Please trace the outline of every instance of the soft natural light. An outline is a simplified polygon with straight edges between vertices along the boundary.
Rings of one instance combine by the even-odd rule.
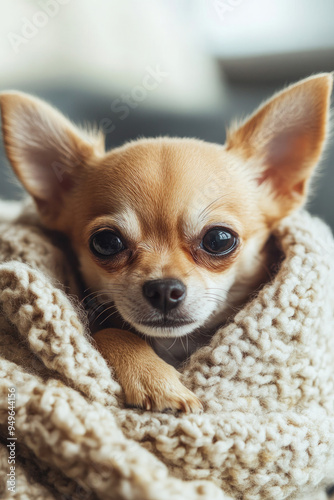
[[[204,41],[209,52],[225,57],[240,57],[252,55],[264,55],[330,47],[334,47],[334,31],[333,27],[334,11],[334,2],[330,0],[322,0],[318,1],[310,0],[281,0],[277,2],[265,0],[197,0],[194,12],[198,28],[202,33]]]

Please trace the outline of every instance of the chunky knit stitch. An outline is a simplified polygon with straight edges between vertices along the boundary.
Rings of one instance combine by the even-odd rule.
[[[20,499],[179,499],[241,499],[245,500],[299,498],[324,498],[324,489],[334,481],[334,328],[333,293],[334,244],[330,230],[318,219],[303,211],[282,221],[275,234],[285,256],[274,278],[260,290],[228,324],[217,331],[209,345],[194,353],[182,371],[182,381],[201,398],[206,411],[199,415],[150,412],[125,408],[121,388],[104,360],[95,348],[75,297],[78,291],[77,277],[62,245],[41,227],[33,210],[27,206],[20,217],[10,219],[11,206],[3,203],[0,210],[0,497]],[[15,494],[7,491],[7,389],[14,386],[17,394],[16,409],[17,462]]]

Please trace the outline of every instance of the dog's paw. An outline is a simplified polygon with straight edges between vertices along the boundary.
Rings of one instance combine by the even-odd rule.
[[[156,370],[156,365],[152,370],[148,369],[139,371],[122,384],[125,392],[127,405],[143,408],[147,410],[154,410],[161,411],[169,409],[185,412],[198,412],[203,409],[202,404],[195,394],[186,388],[179,380],[179,373],[171,366],[164,363],[160,372]]]
[[[125,393],[125,397],[127,405],[143,408],[147,410],[153,410],[162,411],[168,409],[186,412],[197,412],[203,409],[199,399],[179,381],[180,374],[176,369],[162,360],[144,340],[130,332],[113,329],[106,329],[96,333],[94,337],[99,350],[113,369],[115,374]]]

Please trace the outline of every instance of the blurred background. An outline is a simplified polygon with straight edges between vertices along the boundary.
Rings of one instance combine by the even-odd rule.
[[[334,70],[334,0],[169,0],[93,0],[14,0],[2,4],[0,20],[0,55],[1,67],[0,90],[16,89],[32,93],[48,100],[77,123],[94,122],[104,129],[108,148],[137,137],[165,135],[195,137],[218,143],[224,143],[226,126],[236,117],[243,117],[282,86],[317,72]],[[334,228],[334,141],[328,147],[323,163],[322,174],[317,181],[317,190],[309,206],[310,210],[323,218]],[[11,174],[0,145],[0,198],[17,199],[23,195]]]

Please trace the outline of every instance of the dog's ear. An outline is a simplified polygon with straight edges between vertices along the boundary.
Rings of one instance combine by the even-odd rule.
[[[332,88],[333,78],[332,74],[320,74],[298,82],[277,94],[263,105],[248,119],[241,125],[228,132],[226,149],[235,153],[248,163],[248,167],[252,169],[257,182],[262,191],[262,196],[267,210],[274,219],[282,218],[301,205],[306,199],[309,180],[314,169],[321,156],[327,134],[329,114],[330,95]]]
[[[46,103],[36,98],[20,93],[10,92],[0,94],[0,102],[2,118],[2,130],[7,156],[16,174],[28,192],[33,196],[42,215],[50,221],[57,216],[66,196],[73,188],[80,177],[80,170],[88,159],[93,155],[103,150],[101,137],[95,137],[78,129],[59,112]]]

